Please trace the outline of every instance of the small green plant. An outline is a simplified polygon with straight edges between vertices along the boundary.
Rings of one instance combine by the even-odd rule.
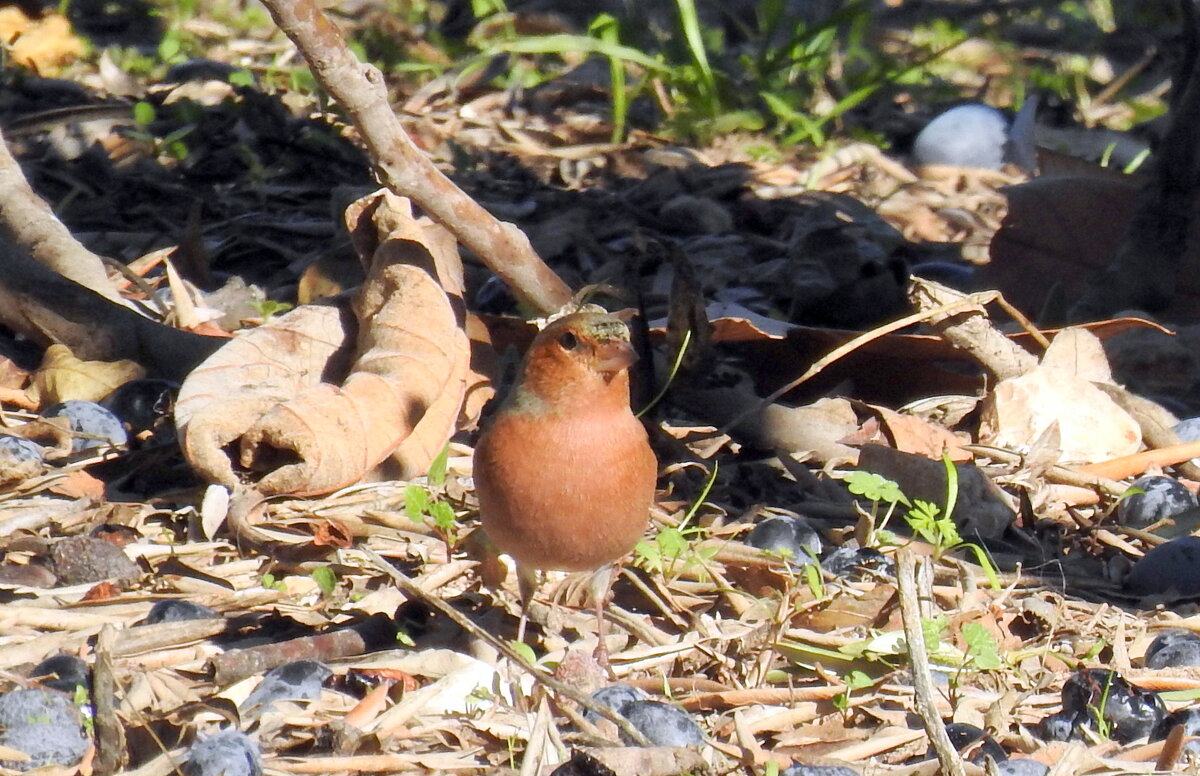
[[[290,303],[269,299],[255,300],[251,302],[251,306],[258,314],[262,319],[264,323],[281,314],[289,311],[294,308]]]
[[[335,592],[337,585],[337,575],[330,566],[326,565],[313,569],[311,575],[314,580],[325,597],[329,597]]]
[[[851,697],[853,692],[873,685],[875,680],[871,676],[860,670],[851,670],[842,676],[842,680],[845,686],[844,690],[833,698],[832,702],[835,708],[843,712],[849,710]]]
[[[458,539],[458,530],[457,517],[452,506],[446,499],[444,493],[449,447],[445,446],[431,463],[426,478],[426,484],[408,484],[404,490],[404,501],[405,513],[414,523],[431,525],[450,551],[456,546]]]
[[[76,684],[73,698],[73,702],[81,712],[81,718],[84,729],[87,735],[92,738],[95,734],[95,720],[92,711],[92,702],[87,687]]]
[[[966,549],[973,553],[989,580],[992,587],[997,590],[1001,587],[997,570],[984,549],[977,544],[963,540],[952,518],[958,495],[958,470],[947,454],[942,456],[948,485],[944,508],[922,500],[909,500],[896,483],[874,473],[858,471],[847,473],[842,478],[850,491],[877,504],[881,502],[888,504],[887,513],[872,531],[879,532],[893,513],[898,504],[907,508],[904,517],[911,530],[934,547],[935,559],[955,549]],[[873,510],[871,517],[876,518],[877,510]]]
[[[638,542],[634,549],[636,565],[649,571],[657,573],[675,574],[677,563],[689,548],[692,540],[698,537],[702,532],[701,528],[688,525],[706,499],[715,481],[719,467],[718,462],[714,460],[712,469],[699,496],[689,509],[678,526],[666,526],[661,528],[652,539]],[[714,556],[716,552],[716,547],[698,551],[684,563],[683,571],[696,564],[701,564]]]
[[[628,113],[629,95],[626,88],[626,71],[624,61],[617,57],[608,57],[609,65],[612,108],[612,119],[613,127],[611,138],[612,143],[619,143],[624,140]],[[619,22],[612,15],[605,13],[597,16],[589,26],[588,32],[609,46],[619,45],[620,41]]]
[[[508,642],[510,647],[529,665],[537,665],[537,660],[536,655],[533,649],[528,643],[520,641],[513,640]]]
[[[261,586],[266,589],[276,590],[282,592],[286,590],[286,585],[282,580],[278,580],[272,573],[266,572],[261,576],[260,581]]]
[[[997,670],[1002,667],[1002,663],[997,642],[992,634],[980,623],[966,623],[962,628],[962,635],[967,645],[967,652],[971,667],[982,670]]]
[[[191,124],[186,124],[174,130],[161,138],[153,134],[150,130],[150,125],[158,119],[157,111],[150,102],[140,101],[134,104],[133,113],[137,129],[130,131],[129,136],[150,143],[154,148],[156,154],[165,155],[178,160],[186,159],[189,151],[184,139],[195,130],[195,126]]]
[[[1111,739],[1112,732],[1112,725],[1105,715],[1108,700],[1111,689],[1114,672],[1107,673],[1100,700],[1098,704],[1088,706],[1088,711],[1092,715],[1096,732],[1102,741],[1107,741]]]
[[[825,591],[820,569],[819,561],[813,556],[810,563],[807,563],[801,567],[801,572],[810,591],[814,598],[819,599],[824,598]]]

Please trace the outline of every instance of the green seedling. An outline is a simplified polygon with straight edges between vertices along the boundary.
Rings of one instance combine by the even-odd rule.
[[[293,309],[293,305],[289,303],[270,299],[264,299],[251,301],[251,306],[262,319],[264,323],[276,316],[287,312]]]
[[[260,577],[260,583],[263,588],[275,590],[282,592],[286,590],[286,584],[281,580],[277,580],[273,573],[267,572]]]
[[[1111,689],[1114,673],[1110,671],[1107,674],[1099,703],[1095,705],[1088,705],[1088,711],[1092,715],[1097,734],[1103,742],[1110,740],[1113,731],[1110,722],[1106,719],[1104,714]]]
[[[998,645],[993,635],[982,625],[978,623],[968,623],[962,627],[962,634],[967,646],[967,654],[971,667],[982,670],[999,670],[1002,666]]]
[[[977,544],[963,540],[951,516],[957,503],[958,487],[958,470],[947,454],[942,456],[947,482],[946,502],[943,508],[922,500],[909,500],[896,483],[873,473],[863,472],[850,472],[842,477],[851,493],[862,496],[873,502],[872,515],[873,521],[877,513],[876,505],[880,502],[890,505],[879,528],[886,524],[897,504],[907,507],[904,517],[912,531],[933,546],[935,559],[951,551],[962,548],[973,553],[993,588],[997,590],[1001,588],[998,572],[984,549]]]
[[[875,680],[863,671],[857,670],[852,670],[842,676],[845,689],[835,697],[832,702],[835,708],[844,712],[850,708],[850,701],[853,692],[873,685]]]
[[[719,463],[714,460],[712,469],[699,496],[677,526],[667,526],[660,528],[652,539],[638,542],[634,549],[636,565],[654,573],[665,573],[672,577],[677,571],[677,563],[690,548],[692,540],[699,537],[703,529],[688,525],[708,496],[715,481],[719,468]],[[682,571],[711,559],[716,554],[716,547],[702,550],[698,550],[685,561]]]
[[[610,89],[612,104],[612,118],[613,128],[610,140],[615,144],[624,141],[628,110],[629,96],[626,89],[626,77],[625,62],[618,58],[609,57]],[[605,13],[597,16],[589,26],[588,32],[598,39],[611,46],[619,45],[620,32],[617,18]]]
[[[531,646],[525,642],[513,640],[508,645],[529,665],[537,665],[537,660],[536,655]]]
[[[404,506],[406,515],[415,523],[431,525],[446,545],[449,554],[458,543],[458,529],[457,516],[452,505],[445,498],[444,490],[449,449],[447,444],[439,453],[430,464],[426,477],[426,484],[408,484],[404,490]]]
[[[328,597],[332,595],[336,589],[337,585],[337,576],[333,569],[329,566],[320,566],[312,570],[311,576],[324,596]]]

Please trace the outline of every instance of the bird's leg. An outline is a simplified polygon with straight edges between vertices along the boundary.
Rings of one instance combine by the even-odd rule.
[[[538,586],[538,574],[537,570],[517,564],[518,589],[521,607],[517,636],[517,641],[521,643],[525,642],[525,634],[528,618],[529,608]]]
[[[611,589],[614,568],[613,564],[607,564],[596,571],[592,576],[589,583],[589,591],[594,604],[597,621],[597,634],[598,642],[593,654],[594,659],[605,671],[612,682],[618,680],[612,668],[606,642],[607,626],[604,611]]]

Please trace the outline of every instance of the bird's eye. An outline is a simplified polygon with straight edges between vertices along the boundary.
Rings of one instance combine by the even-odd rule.
[[[558,342],[564,350],[574,350],[579,344],[578,338],[571,332],[565,332],[558,338]]]

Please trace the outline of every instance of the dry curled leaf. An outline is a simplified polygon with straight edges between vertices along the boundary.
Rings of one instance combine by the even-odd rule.
[[[455,338],[461,334],[442,288],[422,268],[395,263],[363,288],[356,306],[360,320],[371,324],[360,329],[359,356],[346,380],[339,386],[323,382],[265,412],[240,439],[240,463],[244,468],[266,472],[257,485],[262,492],[307,495],[329,492],[358,480],[406,440],[447,388],[455,366]],[[275,466],[280,461],[296,461]]]
[[[185,381],[175,413],[188,459],[210,479],[232,487],[237,481],[234,464],[252,477],[261,493],[324,494],[359,480],[391,455],[399,464],[398,477],[410,477],[423,471],[453,433],[468,381],[470,350],[452,295],[461,294],[462,280],[455,242],[446,230],[426,219],[414,219],[407,201],[373,194],[380,201],[366,211],[390,230],[374,250],[368,279],[352,301],[359,325],[354,360],[339,385],[330,376],[340,373],[330,363],[350,334],[331,308],[303,307],[236,339],[203,364]]]
[[[229,487],[235,487],[239,481],[226,448],[266,412],[310,386],[317,384],[348,335],[348,323],[337,308],[313,305],[300,307],[232,340],[194,370],[183,384],[174,412],[182,446],[191,465],[205,478]]]

